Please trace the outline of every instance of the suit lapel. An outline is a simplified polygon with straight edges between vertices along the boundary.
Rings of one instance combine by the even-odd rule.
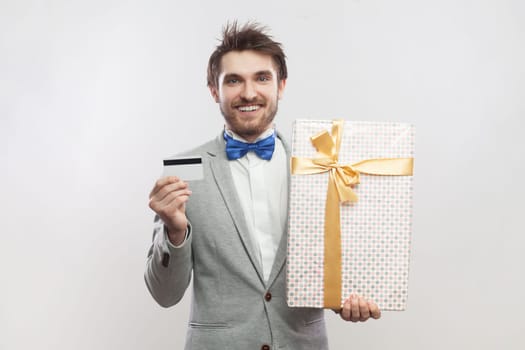
[[[286,221],[278,248],[269,278],[268,283],[268,287],[270,287],[278,276],[286,261],[287,253],[287,247],[288,225],[288,218]],[[281,133],[277,132],[277,137],[281,140],[287,156],[287,159],[289,159],[291,154],[290,148],[284,139]],[[287,173],[288,189],[290,189],[290,163],[288,160],[287,165]],[[289,203],[288,201],[287,215],[289,211]]]
[[[229,161],[226,157],[224,141],[221,134],[216,140],[214,149],[207,151],[210,156],[210,164],[213,176],[221,194],[227,209],[233,221],[241,241],[254,267],[261,282],[264,284],[264,280],[261,265],[258,258],[259,254],[249,232],[237,192],[232,176]]]

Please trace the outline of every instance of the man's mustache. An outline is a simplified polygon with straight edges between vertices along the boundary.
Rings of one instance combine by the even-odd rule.
[[[264,99],[256,98],[250,100],[248,99],[242,98],[238,101],[236,101],[233,103],[233,107],[239,107],[241,106],[257,104],[258,105],[265,105],[266,103],[266,101]]]

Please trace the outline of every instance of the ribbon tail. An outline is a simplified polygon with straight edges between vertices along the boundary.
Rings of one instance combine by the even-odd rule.
[[[381,158],[379,159],[372,159],[364,160],[360,162],[353,164],[352,167],[362,173],[373,175],[380,175],[403,176],[409,176],[413,175],[413,166],[414,158]]]
[[[324,308],[341,309],[342,271],[342,256],[340,222],[340,213],[339,200],[333,174],[331,172],[328,184],[327,197],[325,207],[324,238]]]

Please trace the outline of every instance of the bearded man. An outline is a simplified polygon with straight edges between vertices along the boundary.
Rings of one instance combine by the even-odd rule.
[[[286,304],[286,232],[289,179],[289,148],[275,128],[273,122],[286,85],[287,71],[285,56],[280,43],[276,42],[257,24],[249,23],[241,27],[235,22],[224,29],[222,40],[210,57],[208,68],[208,87],[224,118],[225,126],[217,138],[185,154],[202,156],[204,179],[188,183],[176,177],[165,177],[158,180],[151,191],[149,206],[156,213],[153,240],[148,256],[145,281],[154,299],[162,306],[169,307],[178,303],[184,295],[193,274],[193,298],[185,349],[264,349],[292,349],[311,350],[328,349],[323,309],[291,308]],[[348,298],[338,311],[344,320],[357,322],[380,317],[380,311],[376,304],[354,295]]]

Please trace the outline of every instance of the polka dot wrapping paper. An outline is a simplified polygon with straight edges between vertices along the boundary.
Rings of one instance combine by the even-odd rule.
[[[413,176],[386,176],[360,174],[360,183],[353,188],[359,199],[354,203],[340,204],[342,260],[342,279],[341,302],[353,293],[375,301],[382,310],[405,310],[407,301],[411,235]],[[291,176],[287,269],[287,299],[289,307],[312,307],[323,308],[324,270],[324,228],[325,206],[329,177],[328,172],[318,174],[298,175]],[[345,121],[339,156],[339,164],[353,164],[363,160],[375,158],[414,158],[415,127],[411,124],[390,122],[361,122]],[[316,158],[317,152],[309,139],[325,129],[331,133],[332,120],[296,120],[293,127],[292,152],[293,157]]]

